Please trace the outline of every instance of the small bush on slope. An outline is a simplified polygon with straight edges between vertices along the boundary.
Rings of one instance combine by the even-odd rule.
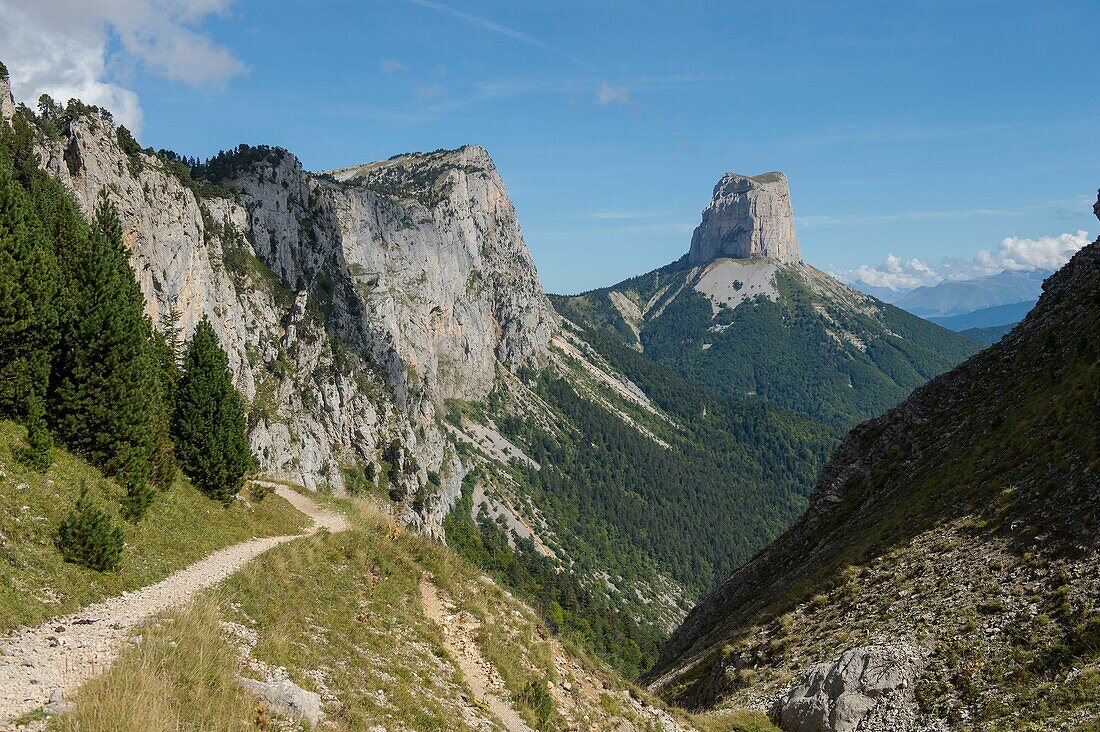
[[[90,496],[118,519],[118,505],[126,491],[93,467],[60,448],[55,448],[55,461],[44,474],[26,467],[19,458],[26,446],[26,429],[9,421],[0,421],[0,541],[0,633],[40,622],[124,591],[150,584],[220,548],[257,536],[297,533],[308,523],[304,516],[279,497],[274,497],[250,508],[238,503],[224,508],[202,495],[188,481],[180,479],[170,491],[157,492],[151,510],[152,521],[122,525],[127,546],[117,572],[102,574],[65,561],[54,543],[58,523],[78,497],[81,483],[88,483]]]
[[[89,497],[87,485],[83,484],[75,506],[65,516],[59,525],[56,544],[66,560],[97,571],[118,569],[124,542],[122,529],[113,522],[109,513],[95,505]]]

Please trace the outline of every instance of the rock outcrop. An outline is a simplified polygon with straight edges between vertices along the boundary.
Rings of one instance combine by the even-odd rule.
[[[15,112],[15,106],[10,87],[10,79],[6,67],[0,66],[0,122],[7,123],[11,120]]]
[[[773,715],[786,732],[885,732],[901,729],[912,729],[918,715],[914,687],[921,660],[918,651],[906,645],[874,645],[846,651],[836,662],[820,664],[809,671],[802,680],[777,703]]]
[[[786,176],[779,171],[755,176],[726,173],[714,188],[712,200],[702,213],[702,221],[694,233],[687,259],[691,266],[703,265],[719,257],[744,258],[760,256],[791,264],[801,262],[802,256],[795,230],[789,187]]]
[[[248,691],[258,697],[262,705],[273,712],[291,719],[308,721],[311,726],[316,725],[321,720],[321,698],[317,693],[308,691],[288,680],[265,682],[241,677],[238,682]]]

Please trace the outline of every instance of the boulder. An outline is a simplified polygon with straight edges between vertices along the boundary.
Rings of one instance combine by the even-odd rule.
[[[920,729],[913,690],[921,665],[921,656],[914,648],[903,644],[884,644],[867,646],[847,651],[835,662],[821,664],[812,668],[796,686],[777,702],[772,714],[785,732],[863,732],[882,729],[897,732]]]
[[[265,707],[274,713],[291,718],[307,720],[311,725],[316,725],[321,716],[321,700],[318,694],[305,690],[288,680],[273,682],[265,682],[244,678],[239,680],[244,688],[257,696]]]

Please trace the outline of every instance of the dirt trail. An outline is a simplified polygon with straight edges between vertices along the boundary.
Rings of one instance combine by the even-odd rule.
[[[0,728],[6,727],[5,720],[13,720],[44,705],[59,692],[67,698],[85,681],[104,671],[131,637],[136,627],[157,613],[185,603],[199,591],[214,585],[237,571],[253,558],[275,546],[323,529],[336,533],[349,527],[343,515],[322,508],[309,498],[281,485],[262,483],[275,489],[276,493],[315,521],[306,533],[254,539],[222,549],[152,585],[89,606],[70,615],[54,619],[36,627],[20,629],[0,638]]]
[[[478,623],[477,619],[462,613],[450,613],[439,596],[436,586],[428,578],[422,577],[419,586],[423,607],[428,617],[442,628],[445,646],[449,654],[457,663],[469,688],[475,699],[487,705],[494,717],[510,732],[533,732],[507,700],[507,692],[499,678],[494,679],[495,670],[482,655],[473,633]]]

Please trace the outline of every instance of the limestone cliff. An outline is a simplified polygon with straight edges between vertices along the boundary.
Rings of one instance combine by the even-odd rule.
[[[801,262],[801,252],[795,231],[789,187],[786,176],[780,172],[771,172],[756,176],[746,176],[734,173],[726,173],[715,187],[711,201],[702,213],[702,221],[694,233],[687,259],[691,266],[704,265],[717,258],[724,257],[738,258],[767,257],[783,263],[794,264]]]
[[[237,385],[250,404],[250,438],[264,473],[315,488],[344,489],[349,476],[384,484],[402,504],[406,520],[437,535],[461,483],[463,468],[437,425],[436,409],[447,398],[481,399],[490,393],[498,365],[511,370],[541,363],[557,321],[543,293],[502,181],[486,151],[478,147],[399,158],[318,176],[306,172],[292,154],[278,148],[243,148],[225,160],[228,174],[218,181],[193,181],[182,162],[123,144],[107,113],[88,107],[58,120],[59,134],[39,134],[38,151],[42,167],[62,181],[89,213],[102,191],[118,206],[133,266],[155,323],[174,307],[187,334],[204,315],[210,318],[230,358]],[[0,81],[0,109],[6,123],[16,113],[6,78]]]

